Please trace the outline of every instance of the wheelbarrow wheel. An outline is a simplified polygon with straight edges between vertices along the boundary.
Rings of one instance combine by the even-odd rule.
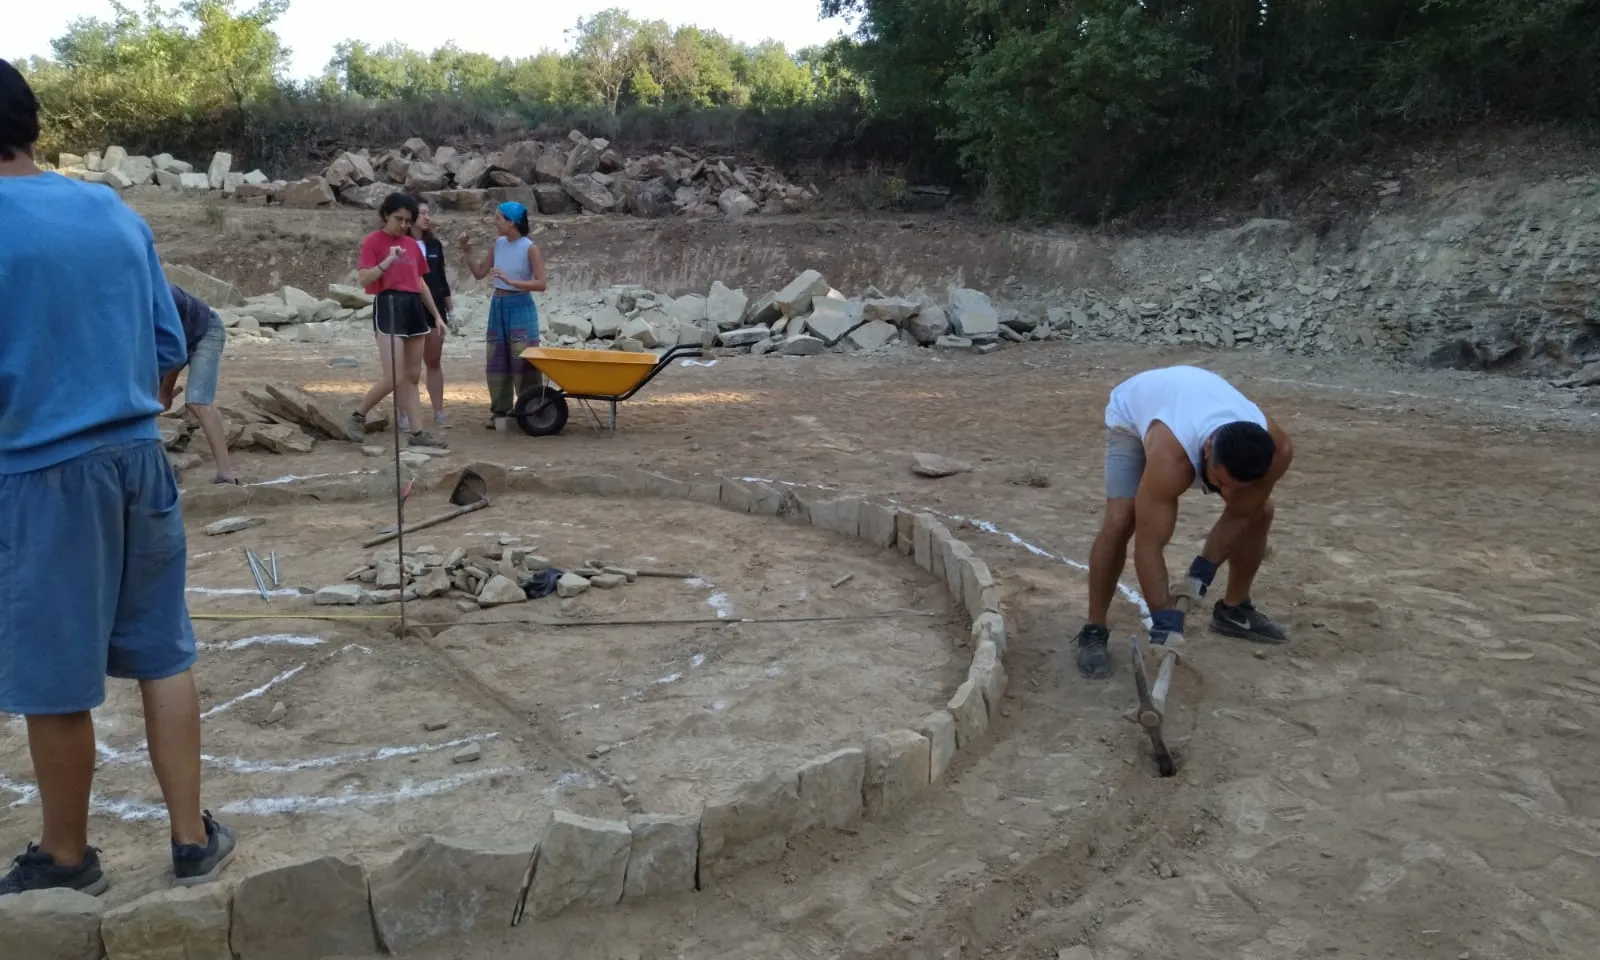
[[[556,435],[562,431],[569,418],[569,405],[561,390],[549,387],[544,387],[522,397],[517,404],[513,414],[519,426],[526,434],[536,437]]]

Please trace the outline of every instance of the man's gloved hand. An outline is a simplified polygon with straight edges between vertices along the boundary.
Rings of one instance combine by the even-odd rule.
[[[1191,564],[1187,574],[1187,579],[1197,585],[1198,597],[1203,597],[1212,583],[1219,568],[1217,564],[1210,562],[1202,555],[1196,557]]]
[[[1158,645],[1165,644],[1171,635],[1182,636],[1184,627],[1184,613],[1177,609],[1167,609],[1152,612],[1152,623],[1149,633],[1150,643]]]

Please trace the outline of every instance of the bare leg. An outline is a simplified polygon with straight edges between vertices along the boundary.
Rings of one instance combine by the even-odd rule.
[[[96,759],[93,719],[86,711],[72,714],[30,716],[26,718],[29,746],[43,810],[43,831],[40,843],[41,851],[51,856],[58,867],[74,867],[81,863],[87,851],[88,809]]]
[[[406,338],[402,343],[402,369],[399,380],[402,385],[397,391],[397,400],[403,403],[413,431],[423,431],[423,421],[421,415],[420,386],[427,336]]]
[[[180,843],[206,845],[207,835],[201,816],[200,789],[201,778],[199,705],[192,672],[186,671],[174,677],[140,683],[151,762],[169,813],[173,841]]]
[[[1254,579],[1265,556],[1269,533],[1275,512],[1274,504],[1268,499],[1262,511],[1239,536],[1226,560],[1228,568],[1228,580],[1223,602],[1230,606],[1237,606],[1249,599]]]
[[[396,380],[394,368],[394,360],[396,356],[403,355],[403,345],[391,343],[395,338],[382,334],[374,334],[382,372],[380,378],[368,391],[358,407],[358,412],[364,416],[395,389]]]
[[[211,404],[199,405],[191,403],[186,407],[195,416],[199,423],[215,462],[217,478],[225,480],[235,479],[229,454],[225,427],[220,416]]]
[[[444,408],[444,377],[442,369],[442,349],[444,342],[444,327],[438,327],[425,338],[424,357],[426,384],[432,407],[435,413],[442,413]]]
[[[1089,590],[1088,623],[1106,626],[1110,604],[1115,596],[1117,584],[1126,562],[1127,547],[1134,531],[1133,499],[1108,499],[1105,519],[1091,549],[1089,564]]]

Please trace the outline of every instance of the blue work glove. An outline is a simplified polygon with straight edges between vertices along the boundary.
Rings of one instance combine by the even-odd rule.
[[[1212,583],[1219,568],[1217,564],[1210,562],[1202,555],[1194,559],[1187,573],[1187,578],[1199,584],[1199,593],[1202,598]]]
[[[1179,609],[1167,609],[1152,612],[1152,625],[1149,633],[1150,643],[1159,645],[1166,643],[1170,634],[1182,634],[1184,627],[1184,615]]]

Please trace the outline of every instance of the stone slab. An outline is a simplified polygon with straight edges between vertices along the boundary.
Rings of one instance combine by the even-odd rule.
[[[549,917],[571,907],[605,907],[614,905],[622,899],[631,843],[631,834],[627,823],[586,817],[559,809],[553,813],[541,840],[533,884],[528,906],[535,917]]]
[[[866,751],[866,770],[863,784],[864,812],[869,819],[881,819],[892,815],[905,807],[915,795],[927,788],[930,782],[930,744],[928,738],[912,730],[895,730],[873,736],[868,741]]]
[[[960,558],[960,589],[958,595],[969,616],[977,619],[984,611],[984,591],[995,589],[995,581],[986,561],[971,555]]]
[[[929,740],[929,779],[931,783],[942,779],[954,759],[957,748],[957,742],[954,718],[945,709],[930,714],[917,724],[917,732]]]
[[[101,937],[102,903],[94,897],[74,891],[56,889],[0,897],[0,955],[31,960],[101,960],[104,953]]]
[[[809,514],[812,525],[817,528],[852,537],[858,536],[862,501],[854,497],[842,497],[810,504]]]
[[[948,542],[944,559],[944,578],[951,597],[959,603],[963,601],[963,572],[968,562],[975,559],[969,543],[953,537]]]
[[[938,522],[930,513],[915,513],[912,518],[912,556],[917,565],[932,573],[934,566],[932,545],[934,527],[939,526]]]
[[[755,866],[781,858],[798,822],[800,803],[797,777],[792,774],[773,774],[761,780],[747,783],[729,795],[707,804],[702,813],[698,873],[698,885],[703,889],[719,880]]]
[[[984,642],[994,643],[1002,663],[1007,654],[1008,640],[1003,617],[997,612],[985,611],[974,618],[970,636],[974,650],[978,649]]]
[[[895,545],[896,535],[896,512],[894,508],[870,502],[863,502],[859,508],[857,537],[870,546],[881,548],[891,548]]]
[[[860,822],[864,811],[863,788],[867,754],[860,748],[846,748],[814,759],[800,766],[797,772],[800,802],[800,814],[796,833],[824,825],[839,830],[850,829]]]
[[[411,843],[399,857],[386,867],[374,872],[371,882],[372,914],[384,946],[392,953],[403,954],[439,940],[451,940],[503,922],[507,905],[517,896],[528,858],[528,853],[426,836]]]
[[[974,750],[988,734],[988,709],[983,692],[970,678],[970,667],[969,678],[960,684],[948,704],[947,708],[955,724],[958,750],[965,751]]]
[[[108,960],[233,960],[230,944],[232,888],[224,882],[189,888],[177,887],[159,891],[105,913],[100,926]]]
[[[909,556],[913,555],[914,549],[914,513],[901,509],[895,509],[896,547],[902,555]]]
[[[328,856],[270,868],[248,875],[240,883],[235,895],[230,945],[239,960],[287,960],[344,955],[363,956],[377,952],[378,946],[369,906],[367,875],[361,863],[351,858]]]
[[[696,887],[696,868],[698,857],[700,818],[692,815],[638,815],[630,818],[628,826],[632,837],[623,890],[624,900],[635,900],[662,895],[669,895],[694,891]]]
[[[991,725],[999,718],[1003,697],[1007,683],[1007,676],[995,645],[991,642],[983,642],[978,647],[968,671],[968,679],[982,694],[987,710],[987,716]]]

